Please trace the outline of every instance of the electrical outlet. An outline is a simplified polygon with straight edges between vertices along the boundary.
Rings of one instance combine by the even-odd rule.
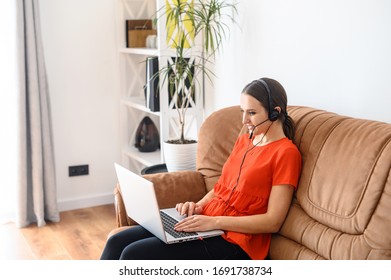
[[[87,165],[79,165],[77,166],[69,166],[69,177],[76,176],[84,175],[88,175],[89,173],[89,166]]]

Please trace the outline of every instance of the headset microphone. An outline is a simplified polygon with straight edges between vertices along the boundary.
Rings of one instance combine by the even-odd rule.
[[[255,128],[264,123],[268,121],[270,119],[267,119],[258,124],[254,126],[250,133],[249,139],[251,139],[253,135],[253,133],[255,129]]]

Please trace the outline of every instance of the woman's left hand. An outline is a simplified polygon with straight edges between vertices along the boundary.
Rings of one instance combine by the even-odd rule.
[[[187,217],[176,224],[174,228],[177,231],[191,232],[200,231],[204,231],[216,229],[215,218],[216,217],[201,215],[194,215]]]

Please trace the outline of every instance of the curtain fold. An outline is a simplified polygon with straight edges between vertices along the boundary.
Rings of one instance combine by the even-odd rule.
[[[16,223],[18,227],[24,227],[34,222],[40,227],[45,225],[47,220],[55,222],[60,221],[57,205],[57,198],[55,168],[50,109],[49,93],[41,37],[38,0],[17,0],[18,63],[19,85],[18,99],[19,111],[19,139],[18,170],[17,203]]]

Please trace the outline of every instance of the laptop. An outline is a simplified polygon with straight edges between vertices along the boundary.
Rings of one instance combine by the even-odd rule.
[[[115,162],[114,164],[124,203],[128,216],[151,233],[164,242],[168,244],[194,240],[206,238],[223,234],[223,231],[219,230],[206,231],[202,232],[192,232],[188,233],[175,231],[173,227],[179,221],[186,217],[180,215],[175,208],[159,209],[154,188],[153,183],[139,175],[134,173]]]

